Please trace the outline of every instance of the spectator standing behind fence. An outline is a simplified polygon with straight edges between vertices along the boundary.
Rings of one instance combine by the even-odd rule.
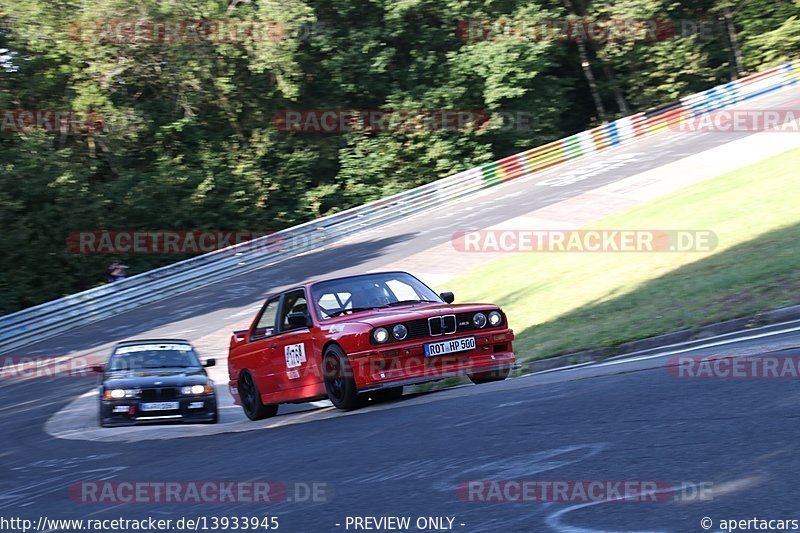
[[[119,281],[125,278],[125,270],[129,267],[123,264],[118,261],[113,261],[108,269],[109,278],[109,282],[114,282]]]

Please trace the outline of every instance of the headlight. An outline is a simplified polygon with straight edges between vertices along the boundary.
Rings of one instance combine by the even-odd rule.
[[[406,327],[402,324],[396,324],[392,329],[392,333],[393,337],[397,340],[402,340],[406,338],[408,332]]]
[[[499,325],[502,321],[502,315],[497,311],[493,311],[489,313],[488,318],[490,325],[495,326]]]
[[[208,394],[213,392],[213,386],[210,384],[203,385],[198,384],[194,385],[181,387],[181,395],[193,395]]]
[[[112,399],[133,398],[138,397],[141,393],[141,389],[113,389],[111,390],[105,390],[103,395],[105,399]]]
[[[381,327],[374,329],[372,336],[375,342],[379,343],[383,343],[387,341],[389,336],[388,329]]]
[[[474,314],[472,321],[474,326],[478,328],[482,328],[486,326],[487,320],[486,316],[482,313],[479,312]]]

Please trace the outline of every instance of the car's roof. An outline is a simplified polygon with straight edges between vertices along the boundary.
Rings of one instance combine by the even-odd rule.
[[[153,344],[174,343],[187,344],[191,345],[190,341],[184,339],[168,338],[158,338],[154,339],[133,339],[119,342],[115,345],[118,347],[123,346],[145,344]]]
[[[419,279],[409,273],[404,271],[394,270],[396,271],[382,271],[363,273],[337,277],[323,278],[306,282],[300,285],[294,286],[280,291],[268,293],[265,297],[268,300],[273,299],[283,294],[296,290],[305,288],[307,289],[319,283],[335,281],[341,281],[349,279],[375,275],[390,274],[404,274]]]
[[[369,276],[389,274],[403,274],[408,275],[414,277],[414,276],[404,271],[398,271],[383,271],[364,273],[338,277],[320,279],[312,281],[307,284],[309,286],[324,282],[336,281],[340,281],[349,279],[362,277]]]

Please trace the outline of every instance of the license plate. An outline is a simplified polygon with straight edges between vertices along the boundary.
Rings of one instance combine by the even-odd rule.
[[[471,350],[476,348],[476,342],[475,337],[467,337],[425,344],[424,347],[426,357],[430,357],[465,351]]]
[[[141,411],[152,411],[171,410],[175,410],[179,408],[179,402],[155,402],[153,403],[143,403],[139,406]]]

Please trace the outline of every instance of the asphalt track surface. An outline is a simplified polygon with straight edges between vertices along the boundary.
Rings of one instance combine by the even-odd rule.
[[[346,516],[453,516],[455,531],[563,531],[568,532],[701,531],[700,518],[800,519],[796,473],[800,471],[795,451],[800,394],[796,380],[675,379],[663,366],[669,359],[656,357],[524,377],[495,384],[463,387],[416,396],[343,414],[324,407],[276,417],[306,419],[272,428],[177,439],[105,442],[54,438],[43,429],[54,414],[94,385],[93,378],[56,378],[0,382],[0,517],[96,518],[278,516],[283,531],[345,531]],[[490,191],[452,206],[455,216],[441,210],[365,235],[363,239],[310,254],[121,315],[29,347],[16,354],[63,354],[73,350],[103,352],[108,344],[124,337],[176,335],[193,338],[239,321],[272,290],[324,275],[371,270],[441,243],[461,228],[487,226],[739,138],[744,134],[688,135],[669,132]],[[327,483],[329,502],[285,502],[256,506],[245,504],[78,504],[67,491],[75,481],[121,480],[271,480]],[[665,503],[480,503],[459,501],[455,489],[460,481],[478,479],[595,480],[654,480],[714,484],[713,501],[695,501],[679,495]],[[699,350],[692,354],[728,353],[722,350],[800,355],[800,334],[792,332]],[[797,89],[759,99],[756,108],[786,107],[798,101]],[[536,186],[542,179],[572,175],[577,180],[565,186]],[[593,167],[611,161],[621,163],[613,168]]]
[[[454,516],[457,531],[562,531],[567,532],[700,531],[699,519],[798,518],[796,474],[800,469],[796,448],[800,393],[796,379],[678,379],[663,366],[672,359],[650,356],[644,360],[621,361],[523,377],[495,384],[469,386],[414,396],[344,414],[266,430],[159,441],[115,443],[52,439],[43,434],[42,426],[68,395],[85,392],[88,381],[65,377],[36,387],[20,384],[6,390],[0,432],[6,436],[0,469],[0,516],[65,518],[277,516],[284,531],[343,531],[347,516]],[[325,483],[329,501],[265,504],[90,504],[71,500],[67,490],[75,481],[134,480],[269,480]],[[660,503],[624,502],[485,503],[460,501],[455,491],[460,481],[488,479],[567,480],[654,480],[712,488],[701,500],[687,491]],[[692,355],[764,354],[800,355],[800,335],[796,331],[691,351]]]

